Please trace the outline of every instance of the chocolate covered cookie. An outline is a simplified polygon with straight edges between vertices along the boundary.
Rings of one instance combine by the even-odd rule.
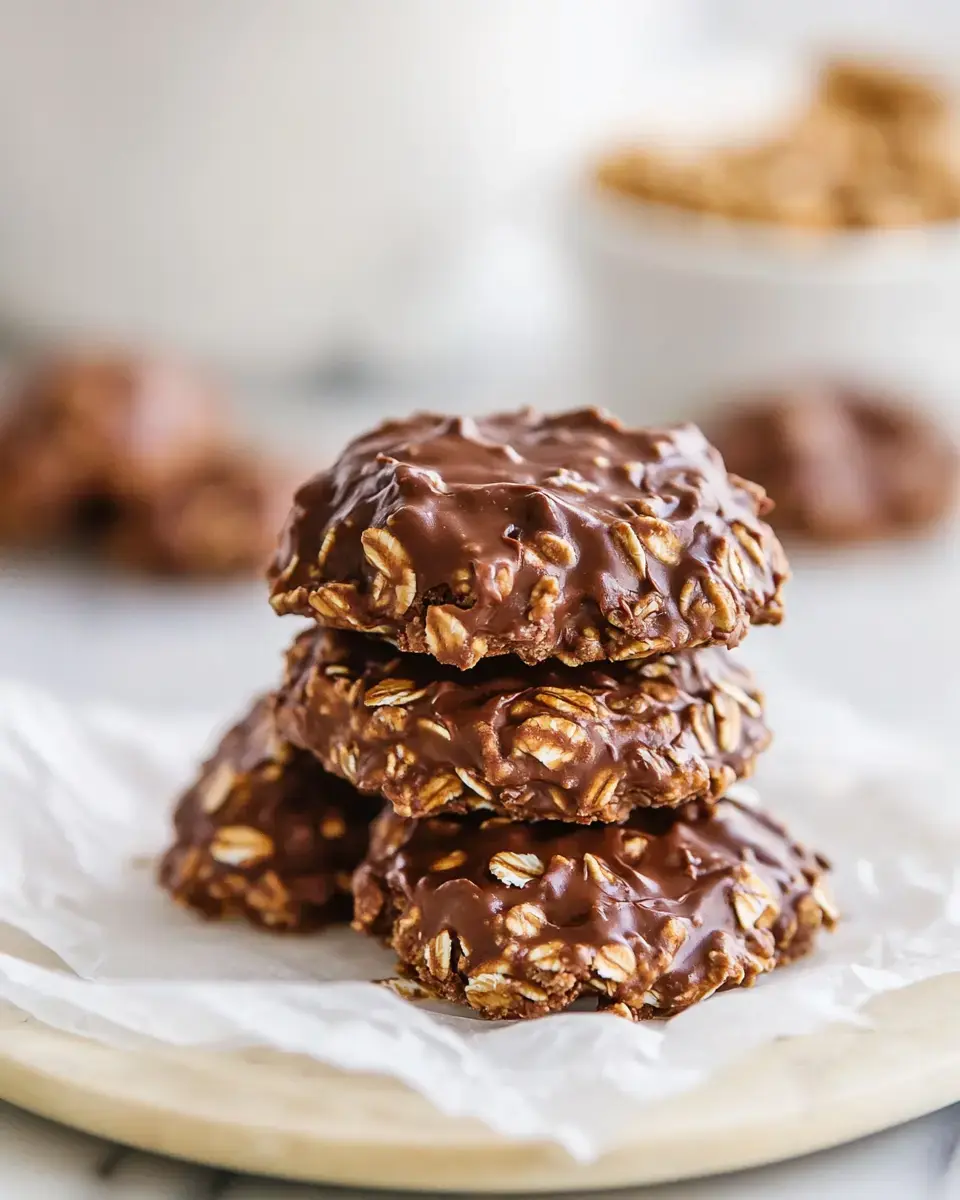
[[[278,721],[284,737],[317,755],[325,766],[365,792],[381,792],[401,815],[419,817],[438,812],[490,809],[521,819],[549,818],[581,822],[622,820],[635,806],[680,804],[695,798],[717,798],[737,779],[751,774],[755,758],[770,743],[759,690],[750,673],[722,647],[706,647],[681,655],[568,668],[553,659],[530,667],[506,658],[487,659],[466,672],[440,665],[428,655],[403,654],[379,639],[333,630],[302,633],[288,653],[286,680],[280,698]]]
[[[342,781],[326,773],[313,757],[286,744],[277,734],[273,696],[265,696],[227,734],[178,805],[175,816],[176,840],[161,862],[160,883],[178,902],[209,918],[239,916],[271,929],[305,931],[349,916],[351,873],[367,850],[369,823],[381,805],[360,796]]]
[[[475,420],[426,414],[385,424],[350,444],[332,468],[317,475],[298,491],[270,573],[274,609],[312,616],[322,625],[380,635],[401,647],[463,669],[488,656],[511,653],[532,664],[554,655],[570,666],[605,659],[635,659],[713,643],[734,646],[752,623],[778,623],[782,614],[781,589],[788,573],[783,551],[763,517],[769,505],[761,488],[727,473],[719,456],[694,426],[635,432],[595,409],[548,416],[526,411]]]
[[[669,1017],[721,990],[752,984],[757,977],[810,951],[820,926],[832,927],[836,913],[820,886],[826,862],[795,843],[779,823],[739,802],[724,800],[712,807],[693,805],[678,811],[639,809],[624,824],[574,827],[553,822],[519,823],[496,817],[436,817],[414,822],[386,810],[372,826],[370,853],[355,875],[356,927],[385,938],[398,954],[401,966],[435,995],[460,1003],[491,1019],[534,1017],[565,1008],[583,994],[598,996],[601,1006],[633,1018]]]

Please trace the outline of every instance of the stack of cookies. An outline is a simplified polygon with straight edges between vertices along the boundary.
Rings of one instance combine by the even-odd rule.
[[[178,809],[176,844],[164,860],[163,881],[178,899],[212,916],[239,911],[271,927],[306,928],[334,917],[352,889],[355,927],[388,941],[406,974],[430,992],[492,1017],[533,1017],[564,1008],[585,993],[626,1017],[663,1017],[802,955],[835,916],[821,888],[824,860],[798,846],[778,823],[726,790],[749,773],[770,738],[755,680],[729,653],[752,624],[777,624],[787,569],[782,549],[763,517],[769,505],[761,488],[729,474],[696,427],[631,432],[602,412],[585,410],[550,417],[527,411],[478,420],[426,415],[384,425],[352,443],[336,463],[299,489],[271,570],[273,607],[314,619],[289,649],[283,683],[228,735]]]

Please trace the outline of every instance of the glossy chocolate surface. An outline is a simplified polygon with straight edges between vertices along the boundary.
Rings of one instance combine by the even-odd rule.
[[[385,424],[350,444],[332,468],[315,476],[298,491],[270,573],[275,610],[313,616],[320,624],[381,635],[405,650],[430,653],[442,662],[466,669],[488,655],[512,653],[531,663],[555,656],[567,664],[643,657],[710,643],[737,645],[751,623],[779,623],[787,566],[780,545],[763,519],[769,505],[761,489],[727,473],[719,456],[693,425],[663,430],[629,430],[601,411],[586,409],[549,416],[525,410],[476,420],[427,414]]]
[[[386,810],[373,827],[369,857],[355,875],[356,925],[388,938],[404,965],[436,994],[471,1005],[485,1017],[534,1016],[566,1006],[586,991],[628,1017],[658,1017],[678,1012],[718,990],[752,983],[757,976],[808,951],[819,926],[832,924],[836,916],[819,882],[827,864],[795,843],[778,822],[740,802],[726,799],[711,807],[692,805],[677,811],[638,809],[623,825],[573,826],[553,822],[524,823],[477,816],[410,821]]]

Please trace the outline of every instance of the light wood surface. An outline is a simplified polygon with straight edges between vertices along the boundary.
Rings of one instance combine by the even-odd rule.
[[[0,1030],[0,1098],[73,1127],[143,1149],[226,1168],[310,1181],[424,1190],[553,1191],[623,1186],[722,1172],[786,1158],[841,1143],[935,1109],[960,1098],[960,976],[953,975],[884,996],[870,1008],[871,1027],[834,1026],[825,1033],[782,1041],[732,1067],[703,1087],[645,1111],[627,1140],[590,1165],[576,1165],[556,1146],[508,1141],[477,1122],[441,1115],[422,1097],[386,1078],[338,1073],[307,1060],[263,1052],[220,1054],[168,1049],[125,1051],[54,1031],[28,1021]]]

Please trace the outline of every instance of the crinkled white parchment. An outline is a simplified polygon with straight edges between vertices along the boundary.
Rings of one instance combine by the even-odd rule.
[[[308,1055],[343,1068],[385,1073],[404,1080],[444,1111],[475,1116],[508,1136],[552,1139],[583,1160],[599,1154],[646,1103],[693,1086],[738,1055],[782,1035],[808,1032],[837,1019],[861,1021],[858,1010],[872,995],[960,967],[960,814],[951,779],[930,750],[867,727],[846,710],[780,683],[771,686],[774,725],[781,733],[758,778],[765,803],[835,863],[833,889],[845,918],[813,957],[761,981],[755,989],[719,995],[668,1023],[633,1024],[607,1015],[576,1011],[532,1022],[501,1025],[405,1002],[367,981],[393,973],[390,954],[345,928],[306,938],[269,936],[239,925],[206,924],[175,908],[154,884],[154,861],[167,840],[170,805],[214,737],[216,721],[69,708],[30,687],[0,683],[0,923],[0,998],[52,1026],[124,1045],[141,1038],[202,1047],[270,1046]],[[10,930],[21,930],[57,957],[63,968],[41,966]]]

